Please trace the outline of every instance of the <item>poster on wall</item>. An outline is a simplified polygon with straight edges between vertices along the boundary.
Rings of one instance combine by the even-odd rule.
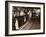
[[[24,2],[20,1],[22,2],[18,1],[5,1],[5,34],[6,36],[10,36],[23,35],[27,35],[40,34],[44,34],[45,32],[45,3],[35,2]]]

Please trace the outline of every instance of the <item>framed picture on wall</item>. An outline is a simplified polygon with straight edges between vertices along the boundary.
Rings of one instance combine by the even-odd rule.
[[[22,2],[18,1],[5,1],[5,34],[6,36],[10,36],[23,35],[29,35],[40,34],[44,34],[45,32],[45,3],[35,2],[24,2],[20,1]]]

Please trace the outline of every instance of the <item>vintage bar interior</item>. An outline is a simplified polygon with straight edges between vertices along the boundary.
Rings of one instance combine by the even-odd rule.
[[[13,7],[12,12],[12,30],[27,30],[36,29],[40,29],[40,13],[41,11],[39,10],[42,10],[38,7],[19,7],[13,6],[12,9]]]

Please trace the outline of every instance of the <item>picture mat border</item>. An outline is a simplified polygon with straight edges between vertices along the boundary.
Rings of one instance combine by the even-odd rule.
[[[9,35],[8,32],[8,2],[12,2],[21,3],[26,3],[27,5],[27,3],[31,4],[29,3],[34,4],[43,4],[43,9],[44,7],[43,11],[44,13],[43,17],[44,17],[43,19],[44,23],[43,21],[44,24],[43,29],[43,33],[33,33],[21,34],[13,34],[9,36],[21,35],[26,35],[30,34],[28,35],[37,34],[44,34],[45,32],[45,3],[41,3],[35,2],[26,2],[14,1],[5,1],[5,35],[8,36]]]
[[[41,4],[24,4],[23,6],[23,3],[15,3],[8,2],[9,4],[8,6],[9,10],[8,8],[9,15],[8,13],[9,17],[9,27],[8,25],[9,29],[8,32],[9,30],[9,34],[19,34],[24,33],[22,34],[27,33],[34,33],[43,32],[43,5]],[[41,9],[41,18],[40,16],[41,20],[40,19],[41,22],[41,26],[40,24],[41,28],[40,29],[30,30],[22,30],[16,31],[12,31],[12,6],[16,6],[25,7],[40,7]]]

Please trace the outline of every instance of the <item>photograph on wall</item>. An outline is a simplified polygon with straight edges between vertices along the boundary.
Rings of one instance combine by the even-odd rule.
[[[16,2],[12,1],[13,2],[9,1],[10,2],[6,1],[5,4],[5,13],[6,19],[5,24],[6,22],[6,29],[5,27],[6,31],[5,29],[5,35],[21,35],[25,34],[23,35],[28,34],[43,34],[44,32],[44,16],[45,18],[44,14],[45,16],[44,12],[45,14],[44,9],[45,11],[44,6],[46,4],[42,3],[30,2],[21,2],[17,1],[19,2],[14,1]]]

